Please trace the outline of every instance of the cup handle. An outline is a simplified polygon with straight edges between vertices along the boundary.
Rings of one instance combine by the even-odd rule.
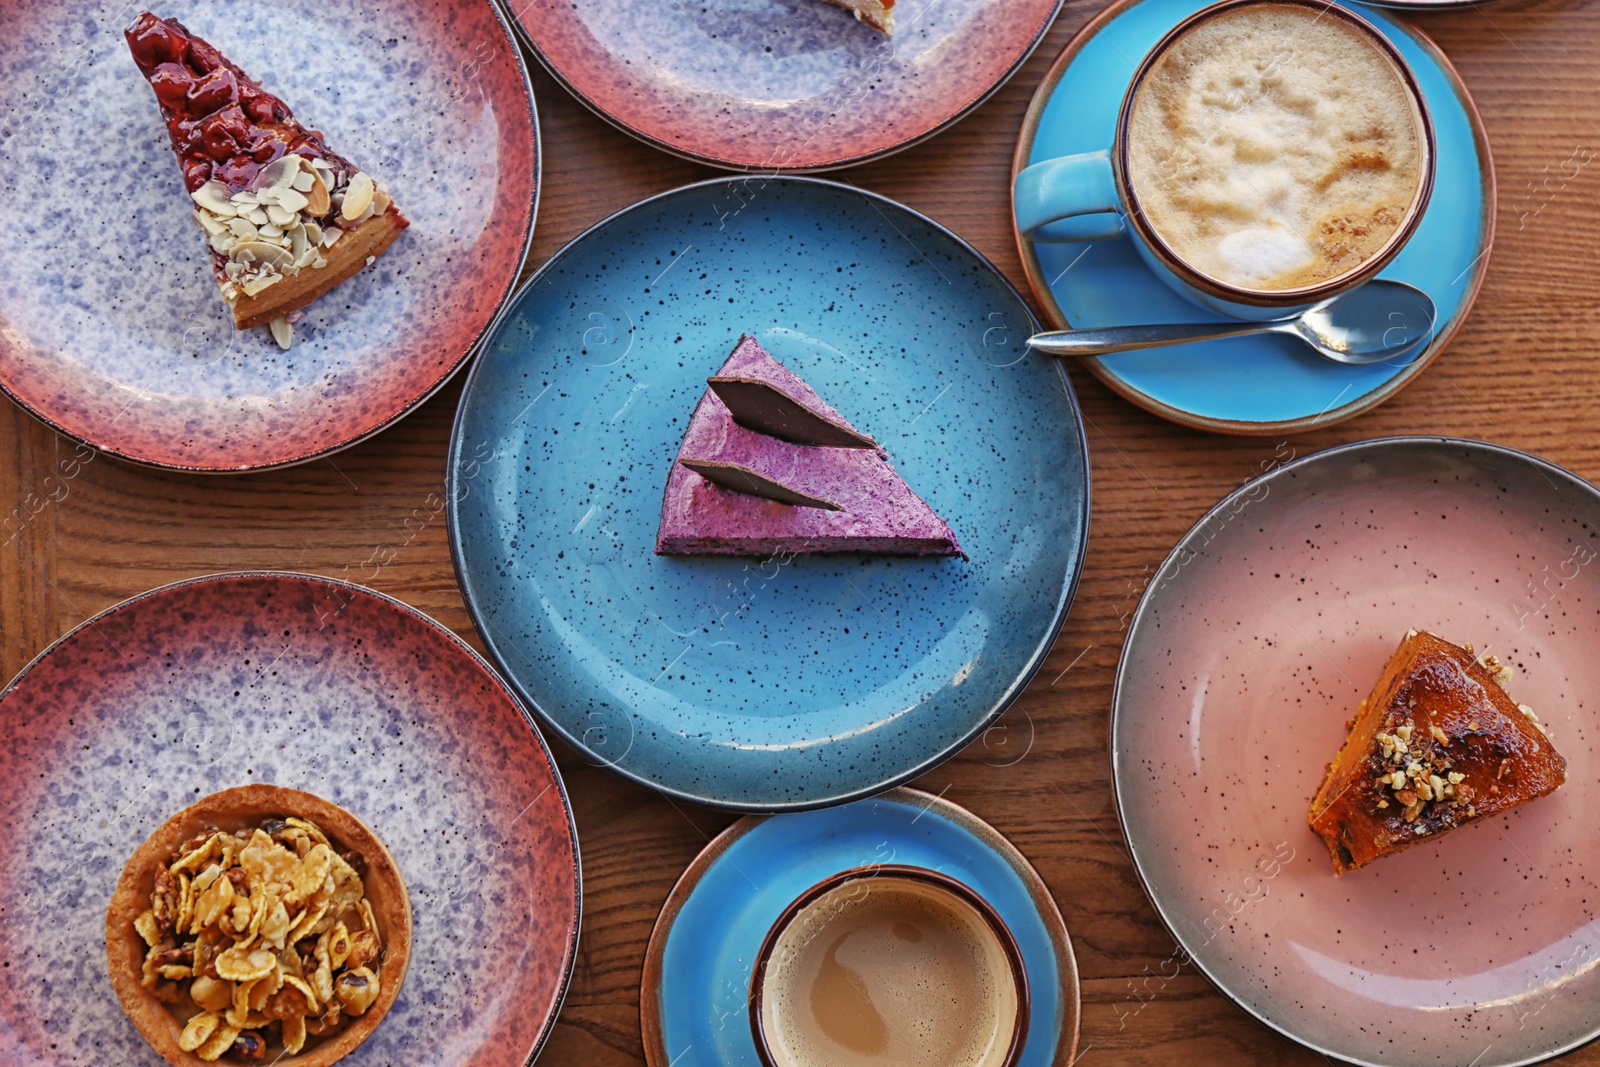
[[[1123,228],[1120,200],[1108,151],[1103,150],[1046,160],[1027,167],[1018,174],[1014,189],[1014,203],[1018,228],[1025,237],[1037,242],[1066,242],[1106,240],[1122,236]]]

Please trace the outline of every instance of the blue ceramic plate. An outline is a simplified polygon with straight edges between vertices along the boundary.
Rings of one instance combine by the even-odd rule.
[[[1437,46],[1419,31],[1369,8],[1351,5],[1388,37],[1412,67],[1433,117],[1437,142],[1437,177],[1426,213],[1406,248],[1377,276],[1407,282],[1428,292],[1439,309],[1435,335],[1427,346],[1383,363],[1354,368],[1325,361],[1288,336],[1249,336],[1169,349],[1153,349],[1087,361],[1089,368],[1108,386],[1137,405],[1174,421],[1212,431],[1276,435],[1332,424],[1377,406],[1422,372],[1460,328],[1482,284],[1492,241],[1496,199],[1494,174],[1484,127],[1463,81]],[[1030,105],[1017,146],[1013,174],[1039,160],[1110,147],[1123,95],[1139,60],[1178,22],[1206,5],[1206,0],[1117,0],[1074,37],[1049,71]],[[1149,270],[1126,239],[1094,243],[1035,244],[1017,236],[1029,282],[1053,328],[1223,320],[1175,294]]]
[[[1079,1022],[1078,974],[1067,931],[1046,886],[1022,854],[992,827],[955,804],[916,790],[898,789],[878,797],[822,811],[742,819],[718,836],[690,865],[663,906],[646,952],[641,993],[641,1024],[647,1063],[654,1067],[759,1067],[746,1006],[752,963],[769,928],[793,899],[826,877],[852,868],[893,863],[933,869],[968,885],[993,906],[1016,938],[1028,972],[1031,1007],[1028,1031],[1018,1067],[1067,1067],[1075,1061]]]
[[[671,794],[726,808],[769,810],[828,804],[878,791],[930,768],[980,732],[1022,689],[1052,645],[1080,571],[1088,510],[1087,455],[1075,400],[1060,368],[1023,347],[1035,320],[1017,293],[985,259],[947,230],[893,201],[828,181],[785,178],[716,180],[675,190],[626,209],[574,240],[530,279],[471,371],[455,425],[449,474],[451,544],[466,603],[492,657],[548,724],[593,759]],[[898,472],[952,527],[970,559],[837,555],[768,560],[654,555],[663,487],[692,409],[742,333],[751,333],[853,424],[885,445]]]

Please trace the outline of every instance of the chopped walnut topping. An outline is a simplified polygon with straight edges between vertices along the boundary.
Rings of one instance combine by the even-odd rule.
[[[1429,727],[1430,733],[1436,741],[1443,745],[1448,745],[1450,738],[1438,725],[1434,724]]]
[[[1549,733],[1533,711],[1528,705],[1520,704],[1517,706],[1524,716],[1544,735],[1548,737]]]
[[[1507,689],[1514,675],[1512,668],[1503,664],[1493,654],[1487,654],[1479,660],[1496,683],[1503,689]],[[1472,652],[1470,646],[1465,646],[1468,652]]]

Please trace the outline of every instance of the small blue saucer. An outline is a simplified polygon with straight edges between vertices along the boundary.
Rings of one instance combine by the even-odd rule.
[[[1048,889],[1022,854],[992,827],[958,805],[919,791],[899,787],[877,797],[819,811],[743,818],[719,835],[687,868],[663,906],[645,955],[640,1003],[644,1049],[649,1067],[760,1067],[746,1008],[753,962],[769,929],[790,902],[824,878],[857,867],[894,863],[930,868],[966,884],[993,906],[1016,938],[1027,968],[1031,1001],[1030,1022],[1018,1067],[1068,1067],[1076,1058],[1080,1011],[1078,974],[1067,931]]]
[[[1432,197],[1414,236],[1379,276],[1407,282],[1428,292],[1439,310],[1433,341],[1384,363],[1357,367],[1328,363],[1288,336],[1256,336],[1204,342],[1198,347],[1151,349],[1084,361],[1109,388],[1139,406],[1178,423],[1216,432],[1277,435],[1330,425],[1374,408],[1420,374],[1459,330],[1483,282],[1494,231],[1495,181],[1486,132],[1467,88],[1443,52],[1424,33],[1374,9],[1351,5],[1391,40],[1411,66],[1433,117],[1438,165]],[[1024,119],[1011,176],[1036,161],[1111,147],[1122,96],[1138,62],[1176,24],[1206,5],[1207,0],[1117,0],[1087,24],[1066,46],[1037,90]],[[1151,323],[1224,321],[1177,295],[1149,270],[1126,239],[1089,243],[1036,244],[1017,235],[1018,246],[1031,287],[1053,329]]]

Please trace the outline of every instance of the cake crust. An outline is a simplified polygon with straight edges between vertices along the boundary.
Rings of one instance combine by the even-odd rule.
[[[894,26],[894,10],[895,0],[825,0],[830,4],[852,12],[857,19],[887,35],[892,34]]]

